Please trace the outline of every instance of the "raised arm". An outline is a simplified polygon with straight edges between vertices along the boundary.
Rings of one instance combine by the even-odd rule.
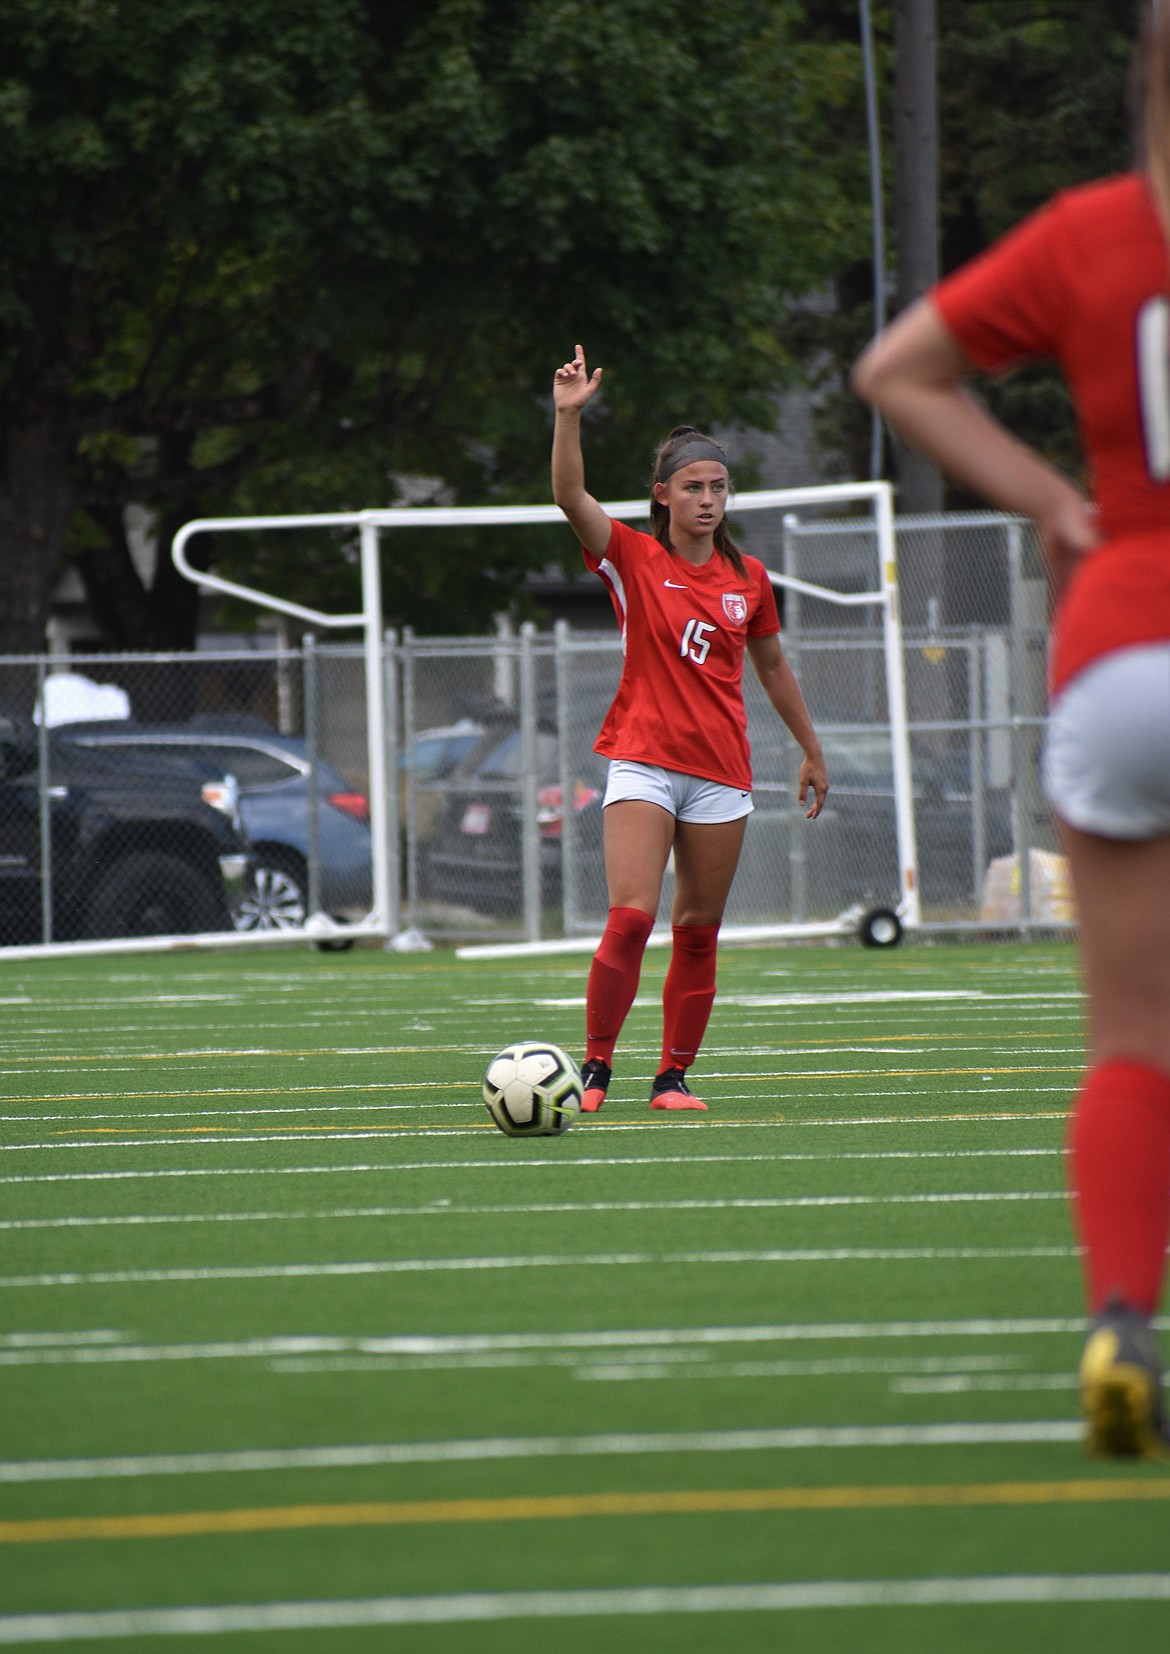
[[[585,487],[580,425],[582,410],[597,390],[602,376],[600,367],[589,376],[582,347],[577,344],[574,358],[556,371],[553,384],[555,423],[552,456],[552,486],[554,502],[561,508],[581,542],[593,556],[600,558],[608,548],[612,527],[610,519]]]
[[[809,818],[815,818],[822,810],[829,787],[823,752],[800,688],[782,649],[778,635],[747,637],[747,649],[758,677],[773,706],[803,752],[798,785],[798,800],[804,805],[811,787],[813,800],[806,813]]]

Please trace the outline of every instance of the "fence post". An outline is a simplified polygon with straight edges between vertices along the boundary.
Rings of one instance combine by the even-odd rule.
[[[1006,526],[1009,578],[1010,622],[1010,708],[1012,736],[1013,824],[1014,847],[1017,860],[1019,904],[1018,928],[1021,938],[1026,937],[1032,916],[1030,853],[1030,779],[1027,773],[1028,753],[1023,711],[1025,678],[1024,641],[1023,547],[1021,524],[1011,519]]]
[[[308,839],[307,896],[308,916],[321,911],[320,882],[319,805],[317,711],[318,690],[316,640],[312,633],[306,633],[302,640],[304,723],[306,758],[308,766]],[[282,672],[287,683],[288,674],[286,665]]]
[[[50,760],[47,698],[45,690],[47,672],[45,659],[39,658],[36,669],[37,690],[35,703],[40,709],[40,720],[38,726],[38,822],[41,869],[41,919],[42,941],[49,944],[53,939],[53,894]]]
[[[399,641],[397,631],[391,627],[383,634],[383,696],[382,700],[385,749],[386,805],[388,828],[388,896],[387,920],[389,936],[394,937],[401,930],[402,838],[400,827],[400,769],[398,761],[400,751],[412,751],[413,722],[400,734],[398,675]],[[415,923],[412,907],[410,924]]]
[[[785,815],[790,888],[790,920],[798,923],[805,922],[807,907],[807,841],[803,832],[803,813],[798,801],[798,765],[790,765],[789,801]],[[783,636],[785,656],[799,679],[801,595],[796,589],[788,588],[783,591],[784,611]],[[800,528],[799,518],[793,514],[785,514],[782,527],[782,572],[789,577],[800,578],[796,541]]]
[[[541,876],[538,825],[539,794],[534,649],[535,625],[527,620],[521,627],[520,680],[521,773],[520,782],[522,892],[524,934],[528,941],[540,940],[541,898]]]
[[[967,660],[969,733],[968,742],[968,756],[972,804],[972,890],[977,904],[981,899],[982,885],[987,863],[987,811],[985,769],[984,693],[983,688],[983,633],[981,629],[973,629],[965,642]]]
[[[416,690],[415,635],[413,627],[404,626],[401,636],[402,684],[401,703],[403,730],[402,750],[405,758],[404,785],[404,806],[406,849],[406,925],[411,928],[416,927],[419,895],[418,870],[417,778],[415,764],[414,738],[416,734]]]
[[[562,934],[569,937],[575,933],[578,924],[576,871],[577,825],[569,714],[570,698],[570,626],[563,618],[555,622],[555,674],[559,780],[561,792],[561,852]]]

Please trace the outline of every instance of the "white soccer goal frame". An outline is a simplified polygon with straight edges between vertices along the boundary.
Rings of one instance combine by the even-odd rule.
[[[228,932],[33,944],[1,948],[0,957],[8,959],[87,954],[127,954],[372,938],[392,943],[399,933],[400,907],[391,825],[396,807],[396,773],[387,761],[387,693],[379,552],[381,532],[401,527],[516,526],[564,522],[563,512],[552,504],[531,506],[374,508],[353,512],[195,519],[179,528],[170,551],[177,572],[198,586],[327,630],[363,630],[372,865],[372,907],[362,921],[346,925],[312,914],[302,930]],[[917,928],[921,920],[892,492],[889,483],[879,481],[744,492],[733,497],[732,512],[868,503],[873,520],[880,566],[877,590],[848,594],[769,570],[773,583],[842,607],[873,606],[881,612],[892,752],[899,897],[894,909],[903,929]],[[198,534],[303,529],[354,528],[360,536],[361,612],[334,615],[234,582],[192,566],[186,547]],[[725,927],[720,935],[727,941],[758,941],[827,937],[854,933],[864,916],[856,908],[831,921]],[[460,958],[589,951],[597,946],[596,937],[463,948]],[[604,503],[607,514],[624,519],[648,517],[646,499]],[[650,945],[667,943],[670,933],[654,932]]]
[[[179,573],[201,587],[325,629],[362,629],[364,638],[373,900],[370,914],[357,925],[328,925],[326,935],[338,939],[372,936],[390,939],[398,932],[400,909],[391,850],[392,772],[387,760],[384,647],[379,549],[382,532],[396,528],[491,527],[562,523],[564,514],[552,504],[527,506],[371,508],[360,512],[196,519],[179,528],[172,545],[172,559]],[[746,492],[733,497],[732,512],[867,503],[874,520],[880,580],[876,590],[848,594],[769,570],[773,583],[842,607],[875,606],[881,612],[892,753],[899,895],[895,910],[903,928],[916,928],[921,921],[892,491],[888,483],[877,481]],[[362,608],[358,613],[332,615],[197,569],[188,561],[187,546],[197,534],[268,530],[349,527],[359,532]],[[854,910],[832,921],[729,927],[721,933],[727,941],[778,940],[834,936],[855,930],[860,916]],[[505,957],[523,953],[585,951],[596,946],[596,937],[463,948],[460,957]],[[606,514],[623,519],[647,517],[646,499],[604,503]],[[239,944],[314,936],[312,921],[302,933],[248,933],[230,939]],[[655,933],[652,945],[667,939]],[[184,939],[188,947],[203,939]]]

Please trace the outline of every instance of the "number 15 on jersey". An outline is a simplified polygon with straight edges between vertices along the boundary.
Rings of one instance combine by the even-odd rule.
[[[715,625],[692,618],[687,622],[682,635],[680,646],[680,657],[690,659],[700,665],[705,662],[711,646],[711,636],[717,629]]]

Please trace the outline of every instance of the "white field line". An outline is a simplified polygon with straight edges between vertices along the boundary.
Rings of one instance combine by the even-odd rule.
[[[1010,1604],[1072,1604],[1170,1601],[1170,1572],[947,1577],[535,1591],[151,1608],[0,1617],[0,1644],[150,1637],[435,1624],[494,1623],[534,1619],[565,1620],[898,1607],[981,1607]]]
[[[505,1171],[553,1168],[585,1169],[663,1165],[684,1165],[867,1160],[932,1160],[936,1159],[1064,1157],[1062,1147],[1045,1147],[945,1150],[843,1151],[839,1153],[785,1152],[765,1154],[594,1156],[571,1158],[553,1157],[516,1160],[444,1160],[374,1164],[364,1163],[275,1167],[194,1167],[0,1175],[0,1185],[139,1180],[198,1177],[329,1175],[409,1173],[476,1170]]]
[[[602,1134],[686,1131],[801,1129],[820,1127],[863,1129],[881,1126],[912,1126],[983,1123],[1028,1124],[1041,1120],[1065,1120],[1068,1109],[944,1114],[796,1119],[782,1115],[756,1120],[671,1120],[668,1124],[661,1121],[591,1121],[585,1130]],[[305,1134],[293,1131],[248,1135],[243,1127],[238,1133],[221,1132],[200,1136],[197,1129],[168,1137],[84,1136],[68,1142],[46,1140],[0,1145],[0,1152],[62,1152],[99,1149],[144,1148],[171,1150],[211,1143],[242,1145],[305,1142]],[[487,1120],[478,1125],[449,1127],[441,1124],[390,1127],[379,1129],[313,1130],[315,1142],[367,1141],[373,1139],[478,1137],[491,1128]],[[1029,1095],[1042,1088],[1027,1086]],[[1061,1093],[1067,1096],[1067,1088],[1060,1087]],[[939,1093],[940,1102],[949,1094]]]
[[[385,1466],[586,1457],[633,1457],[654,1455],[755,1453],[764,1451],[894,1449],[915,1446],[975,1446],[1078,1442],[1083,1431],[1077,1421],[1042,1420],[1004,1423],[963,1422],[910,1425],[810,1427],[692,1432],[638,1432],[577,1436],[516,1437],[342,1445],[92,1458],[0,1462],[0,1484],[32,1483]]]
[[[0,1276],[0,1289],[11,1289],[246,1280],[310,1279],[392,1275],[507,1271],[567,1268],[660,1267],[673,1265],[699,1267],[753,1264],[795,1264],[860,1262],[933,1262],[1063,1259],[1079,1256],[1077,1249],[1069,1246],[973,1247],[867,1247],[736,1249],[704,1251],[545,1254],[360,1260],[327,1263],[309,1262],[280,1265],[234,1265],[63,1272]]]
[[[572,1349],[468,1351],[450,1350],[442,1354],[406,1353],[379,1348],[389,1341],[380,1339],[295,1335],[195,1345],[136,1345],[132,1343],[0,1351],[0,1366],[82,1366],[162,1363],[207,1360],[263,1360],[278,1372],[355,1370],[435,1370],[454,1371],[562,1367],[595,1376],[602,1371],[632,1377],[688,1371],[685,1376],[778,1377],[945,1374],[1019,1366],[1014,1356],[960,1354],[942,1357],[862,1357],[806,1358],[745,1363],[711,1363],[707,1349],[692,1344],[673,1349],[628,1347],[602,1356]]]
[[[1056,1006],[1068,1003],[1081,1003],[1083,996],[1077,989],[1030,992],[987,991],[980,989],[883,989],[879,990],[803,991],[766,993],[720,992],[718,1003],[725,1006],[768,1009],[906,1004],[921,1005],[966,1003],[979,1006],[1023,1002]],[[521,1001],[551,1008],[576,1009],[585,1007],[584,994],[565,998]],[[485,1007],[517,1002],[513,998],[467,999],[468,1006]],[[655,1009],[659,1002],[657,996],[639,996],[634,1003],[637,1008]]]
[[[660,1349],[785,1342],[954,1337],[981,1337],[1056,1335],[1083,1332],[1085,1322],[1064,1316],[954,1320],[751,1324],[665,1328],[606,1329],[560,1332],[445,1334],[403,1334],[350,1338],[339,1335],[324,1337],[285,1336],[274,1341],[283,1350],[295,1347],[318,1349],[373,1349],[383,1353],[424,1354],[518,1350]],[[126,1334],[105,1329],[58,1332],[5,1334],[6,1348],[33,1342],[65,1346],[92,1343],[126,1343]],[[176,1347],[187,1350],[268,1351],[269,1340],[255,1339],[239,1344],[185,1345]],[[140,1346],[164,1351],[172,1346]],[[1153,1324],[1170,1326],[1170,1317]]]
[[[227,1119],[244,1122],[269,1116],[287,1117],[296,1115],[410,1112],[462,1109],[477,1112],[484,1105],[478,1100],[445,1099],[407,1103],[383,1103],[364,1105],[291,1105],[287,1107],[238,1107],[221,1109],[133,1111],[110,1113],[21,1114],[0,1116],[0,1122],[32,1127],[63,1121],[99,1122],[108,1120],[165,1121],[192,1119]],[[1073,1089],[1068,1083],[1041,1086],[1030,1082],[1013,1085],[991,1085],[989,1076],[983,1085],[928,1088],[931,1099],[938,1102],[951,1098],[1054,1094],[1068,1099]],[[861,1117],[842,1119],[783,1120],[788,1126],[844,1125],[854,1127],[889,1124],[919,1123],[909,1117]],[[623,1122],[610,1119],[590,1122],[588,1130],[664,1130],[663,1122]],[[739,1092],[722,1091],[708,1093],[720,1108],[732,1103],[759,1103],[765,1100],[758,1091]],[[908,1084],[889,1090],[866,1088],[866,1096],[872,1100],[888,1098],[905,1099],[921,1095]],[[698,1123],[706,1129],[740,1129],[754,1125],[762,1127],[774,1124],[775,1120],[743,1121],[723,1121],[716,1119]],[[1011,1121],[1057,1118],[1057,1111],[1015,1111],[996,1117]],[[161,1102],[172,1096],[186,1098],[196,1094],[156,1090],[133,1093],[147,1101]],[[336,1130],[331,1134],[320,1128],[292,1128],[288,1131],[309,1129],[326,1141],[362,1135],[359,1131]],[[58,1134],[50,1134],[50,1138],[33,1143],[0,1145],[8,1149],[56,1148],[65,1146],[51,1139]],[[417,1135],[421,1130],[438,1129],[433,1122],[417,1126],[404,1125],[397,1128],[399,1135]],[[108,1098],[110,1093],[73,1094],[75,1101],[86,1102]],[[790,1101],[779,1095],[770,1101],[780,1104]],[[207,1127],[219,1138],[224,1138],[219,1128]],[[387,1131],[380,1129],[364,1135],[388,1135]],[[228,1141],[253,1141],[249,1138],[231,1137]],[[208,1091],[196,1095],[209,1096],[219,1093]],[[85,1135],[82,1127],[77,1126],[77,1136]],[[30,1104],[48,1099],[30,1098]],[[51,1100],[57,1103],[63,1099],[56,1095]],[[91,1141],[80,1146],[96,1146]],[[981,1114],[977,1118],[992,1118]]]
[[[1076,1372],[984,1377],[978,1375],[914,1376],[894,1380],[889,1387],[898,1394],[938,1394],[965,1393],[974,1391],[994,1393],[1029,1391],[1076,1391],[1079,1387],[1079,1376]]]
[[[328,1114],[380,1113],[434,1108],[434,1098],[412,1102],[286,1104],[281,1106],[192,1109],[129,1110],[86,1112],[0,1114],[0,1123],[31,1125],[68,1121],[73,1123],[126,1120],[233,1119]],[[357,1082],[347,1085],[278,1087],[279,1094],[395,1091],[453,1088],[452,1081],[384,1084]],[[157,1088],[132,1093],[146,1101],[187,1100],[197,1096],[202,1098],[271,1095],[272,1089],[243,1091],[233,1087],[209,1087],[196,1092]],[[1069,1093],[1069,1084],[1038,1087],[1022,1080],[1018,1085],[992,1087],[988,1085],[933,1088],[935,1094],[948,1096],[1033,1093],[1037,1091]],[[99,1102],[124,1098],[125,1092],[92,1091],[30,1095],[26,1103]],[[703,1084],[728,1081],[766,1085],[780,1079],[805,1078],[785,1073],[747,1074],[740,1070],[724,1074],[704,1070]],[[718,1090],[717,1101],[760,1101],[759,1091],[733,1092]],[[482,1102],[477,1098],[468,1100],[442,1099],[442,1108],[478,1108]],[[866,1091],[869,1096],[905,1096],[905,1088],[894,1091]],[[906,1078],[935,1078],[934,1073],[917,1076],[907,1070]],[[999,1063],[1019,1053],[995,1054]],[[867,1078],[866,1071],[858,1068],[853,1078]],[[878,1054],[908,1055],[901,1050]],[[456,1082],[470,1088],[471,1082]]]
[[[945,1375],[934,1378],[897,1377],[893,1364],[861,1363],[854,1368],[832,1363],[809,1363],[806,1370],[785,1362],[753,1362],[694,1364],[672,1364],[653,1359],[645,1364],[602,1362],[576,1367],[570,1376],[584,1382],[617,1383],[679,1381],[696,1382],[753,1379],[800,1379],[819,1376],[890,1376],[889,1390],[894,1394],[1007,1393],[1039,1391],[1077,1391],[1080,1377],[1074,1372],[1016,1375]],[[371,1358],[310,1359],[273,1362],[273,1369],[280,1372],[369,1371],[380,1369],[377,1361]]]
[[[276,1211],[171,1214],[67,1215],[50,1218],[0,1220],[0,1231],[83,1229],[106,1227],[265,1222],[360,1220],[364,1219],[570,1213],[763,1210],[901,1206],[944,1204],[1012,1203],[1068,1200],[1065,1191],[952,1192],[875,1195],[831,1194],[817,1196],[700,1198],[649,1201],[527,1202],[485,1204],[458,1204],[444,1199],[427,1204]]]

